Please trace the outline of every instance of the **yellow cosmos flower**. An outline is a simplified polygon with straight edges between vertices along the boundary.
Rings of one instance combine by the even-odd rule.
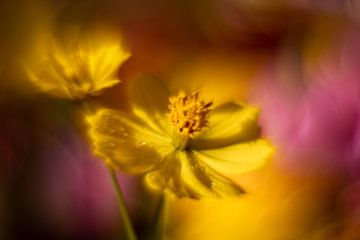
[[[259,128],[257,124],[258,109],[233,102],[216,107],[212,107],[212,102],[201,99],[199,92],[188,94],[182,91],[173,97],[163,82],[150,78],[140,78],[131,82],[130,95],[133,111],[129,113],[107,109],[101,109],[88,118],[90,125],[90,136],[94,146],[94,152],[108,163],[121,170],[131,173],[146,174],[146,182],[150,187],[160,190],[168,190],[180,197],[200,198],[205,197],[218,197],[241,194],[245,191],[225,175],[250,171],[259,168],[270,156],[274,148],[265,140],[259,138]]]
[[[116,77],[119,66],[131,55],[124,48],[118,38],[105,36],[100,38],[96,35],[87,39],[82,39],[68,46],[63,45],[52,37],[48,37],[46,44],[34,58],[32,63],[27,64],[26,69],[30,80],[42,91],[54,96],[67,99],[82,99],[88,95],[93,96],[100,95],[104,89],[114,86],[121,81]]]

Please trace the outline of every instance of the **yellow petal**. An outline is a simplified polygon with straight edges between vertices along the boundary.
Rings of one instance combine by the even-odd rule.
[[[129,58],[130,54],[122,48],[119,43],[114,43],[112,44],[106,45],[95,48],[89,51],[89,69],[90,77],[94,83],[94,87],[92,93],[96,95],[98,91],[102,91],[103,89],[111,87],[116,84],[120,82],[116,75],[119,67],[123,62]]]
[[[173,151],[168,154],[165,158],[158,170],[147,173],[145,177],[145,181],[148,187],[153,190],[158,191],[163,191],[168,190],[172,193],[179,197],[183,197],[187,196],[184,188],[182,180],[180,176],[181,167],[179,159],[179,151]]]
[[[268,141],[260,139],[260,140],[253,141],[245,143],[241,143],[222,148],[209,150],[196,151],[194,154],[196,158],[207,164],[214,169],[220,172],[225,173],[243,173],[255,170],[263,166],[266,162],[271,156],[274,151],[273,147]]]
[[[163,132],[163,134],[170,135],[171,133],[170,121],[168,117],[169,109],[168,111],[169,99],[170,94],[168,88],[164,84],[164,83],[157,79],[149,76],[145,76],[145,75],[131,81],[130,86],[130,101],[133,105],[133,109],[134,113],[142,119],[146,119],[146,121],[152,128],[157,130]]]
[[[257,123],[258,115],[259,111],[258,108],[241,105],[231,102],[215,109],[210,113],[209,122],[209,127],[193,139],[192,138],[191,147],[193,149],[208,149],[224,147],[233,144],[243,141],[251,140],[257,138],[259,134],[259,127]]]
[[[180,152],[181,172],[181,177],[185,187],[188,197],[199,199],[205,197],[218,197],[235,196],[245,192],[237,185],[237,184],[226,178],[216,171],[202,162],[195,159],[193,153],[184,152]]]
[[[167,166],[159,170],[148,173],[146,177],[146,182],[151,188],[159,190],[168,190],[179,197],[187,197],[195,199],[198,199],[206,197],[216,197],[235,196],[245,192],[237,185],[237,184],[226,178],[205,164],[196,160],[191,152],[175,152],[171,157]]]
[[[72,67],[68,60],[66,52],[59,45],[53,38],[49,38],[47,43],[48,45],[43,47],[43,48],[39,54],[33,56],[33,61],[26,65],[25,68],[27,74],[30,80],[42,91],[51,95],[62,98],[75,99],[75,92],[80,92],[79,85],[74,85],[71,89],[69,86],[69,81],[68,76],[72,74]]]
[[[92,141],[95,154],[99,156],[108,163],[112,164],[116,167],[123,171],[133,173],[143,173],[152,170],[163,161],[163,159],[171,149],[171,140],[160,135],[148,127],[142,120],[135,116],[119,111],[104,109],[98,111],[95,115],[88,117],[88,121],[90,124],[89,134]]]

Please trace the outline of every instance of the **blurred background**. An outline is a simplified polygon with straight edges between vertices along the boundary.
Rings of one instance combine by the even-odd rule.
[[[44,43],[43,36],[50,32],[62,43],[80,38],[95,29],[110,28],[121,34],[132,55],[120,68],[118,74],[123,83],[105,91],[103,96],[86,99],[89,103],[118,109],[127,108],[125,85],[133,78],[144,73],[154,75],[173,86],[180,84],[202,85],[206,91],[220,101],[234,99],[260,107],[260,123],[263,137],[269,139],[277,149],[275,156],[265,167],[254,172],[237,176],[237,181],[248,193],[238,198],[203,200],[175,199],[171,201],[166,233],[168,239],[326,240],[333,239],[355,240],[360,238],[360,1],[354,0],[170,0],[76,0],[2,0],[0,4],[0,239],[124,239],[110,177],[100,159],[93,156],[88,143],[80,102],[57,99],[39,92],[26,75],[23,66],[36,60],[35,48]],[[119,173],[118,177],[123,189],[133,223],[140,239],[152,239],[157,200],[143,185],[141,177]]]

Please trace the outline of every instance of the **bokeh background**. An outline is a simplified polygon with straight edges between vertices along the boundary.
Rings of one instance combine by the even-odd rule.
[[[155,0],[151,1],[139,0],[2,0],[0,4],[0,239],[124,239],[110,177],[102,162],[91,153],[82,116],[81,102],[56,99],[39,92],[31,83],[25,73],[24,66],[36,58],[36,49],[44,44],[43,37],[51,31],[61,43],[80,38],[97,29],[111,29],[121,34],[132,55],[119,70],[118,75],[124,82],[106,91],[103,96],[88,99],[88,103],[114,108],[128,107],[125,88],[130,80],[144,73],[156,76],[172,86],[183,85],[201,86],[207,94],[215,97],[219,101],[234,99],[260,107],[260,122],[263,136],[271,141],[276,148],[276,153],[267,165],[254,172],[237,176],[237,182],[247,190],[247,194],[237,198],[203,200],[171,199],[166,234],[168,239],[321,240],[339,239],[350,240],[360,239],[360,4],[357,0]],[[118,178],[123,188],[132,220],[140,239],[150,239],[154,229],[154,217],[159,200],[144,187],[141,177],[119,173]]]

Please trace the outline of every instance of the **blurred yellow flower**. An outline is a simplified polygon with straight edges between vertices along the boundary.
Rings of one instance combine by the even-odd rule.
[[[107,109],[102,109],[88,118],[90,125],[90,136],[94,146],[94,152],[108,163],[124,172],[146,174],[146,183],[152,188],[158,190],[169,190],[179,197],[201,198],[206,197],[219,197],[242,194],[244,190],[224,174],[229,173],[242,173],[256,169],[263,165],[273,152],[273,148],[270,143],[263,139],[259,139],[259,128],[257,124],[258,109],[241,104],[232,102],[212,108],[212,103],[201,99],[199,92],[188,94],[181,91],[176,96],[171,96],[168,89],[162,82],[152,78],[142,77],[131,82],[130,89],[130,101],[133,105],[133,113],[128,113]]]
[[[46,44],[34,58],[32,63],[26,64],[26,69],[29,79],[42,91],[54,96],[67,99],[84,99],[87,95],[94,96],[100,95],[104,89],[111,87],[121,82],[117,77],[117,71],[121,64],[129,58],[130,54],[122,45],[118,38],[112,36],[110,37],[105,35],[102,37],[97,37],[100,35],[91,36],[87,39],[83,39],[77,40],[69,46],[60,42],[51,37],[47,38]]]
[[[258,171],[242,176],[242,180],[247,181],[246,188],[249,193],[240,198],[202,199],[201,201],[194,201],[187,199],[171,199],[168,203],[169,210],[167,238],[174,240],[193,240],[204,239],[208,240],[229,239],[254,240],[295,240],[356,239],[358,238],[332,238],[321,233],[321,237],[313,236],[313,230],[318,231],[319,226],[330,224],[329,220],[333,217],[328,215],[333,207],[333,200],[329,198],[329,194],[334,194],[333,184],[334,180],[329,177],[309,176],[301,177],[275,164],[269,164]],[[332,233],[342,231],[338,229],[332,229]]]

